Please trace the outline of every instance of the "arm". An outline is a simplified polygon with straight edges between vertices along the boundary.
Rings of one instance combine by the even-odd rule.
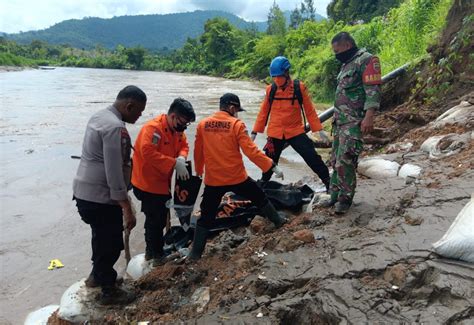
[[[322,126],[310,96],[308,91],[304,83],[300,82],[300,87],[303,99],[303,106],[306,117],[309,124],[312,132],[314,132],[322,130]]]
[[[113,200],[116,200],[123,210],[125,227],[130,230],[136,225],[136,219],[131,207],[131,205],[127,193],[127,186],[124,179],[123,170],[123,164],[124,160],[121,142],[123,134],[122,132],[123,128],[116,128],[111,131],[107,132],[102,136],[103,144],[104,166],[108,185],[110,189],[110,195]]]
[[[196,131],[195,141],[194,148],[194,156],[195,168],[197,176],[202,176],[204,172],[204,155],[202,138],[201,129],[201,125],[199,124]]]
[[[119,201],[128,200],[127,192],[128,192],[127,186],[124,179],[123,167],[124,159],[122,156],[122,147],[121,143],[122,139],[122,127],[117,127],[112,130],[108,130],[102,134],[104,165],[104,167],[108,186],[110,190],[110,196],[112,200]]]
[[[246,127],[244,123],[240,121],[235,123],[234,130],[239,144],[244,154],[264,172],[269,171],[273,165],[273,161],[268,157],[261,151],[260,151],[256,145],[251,139],[248,134]]]
[[[362,132],[367,133],[371,132],[373,129],[373,123],[374,111],[379,109],[380,106],[381,94],[380,86],[382,82],[381,79],[381,72],[379,59],[375,56],[372,56],[362,67],[362,74],[364,91],[366,95],[366,99],[364,103],[365,117],[362,122],[361,125]]]
[[[271,87],[272,86],[267,86],[265,97],[261,104],[260,109],[255,122],[252,133],[263,133],[265,129],[265,122],[267,121],[267,117],[269,113],[270,108],[269,101],[269,95]]]
[[[182,136],[180,149],[178,155],[179,156],[183,156],[181,157],[187,158],[189,153],[189,146],[186,135],[183,132]]]
[[[140,143],[141,147],[141,151],[143,158],[148,164],[149,168],[153,168],[156,173],[164,175],[170,175],[173,171],[174,167],[176,163],[176,158],[168,156],[163,154],[157,150],[157,144],[153,144],[153,138],[157,133],[160,137],[162,136],[158,130],[153,127],[149,126],[144,126],[140,132],[139,136],[141,139]],[[162,141],[160,138],[158,141]]]

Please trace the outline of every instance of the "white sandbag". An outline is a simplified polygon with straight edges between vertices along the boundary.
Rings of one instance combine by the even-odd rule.
[[[433,244],[434,251],[439,254],[447,258],[460,259],[474,264],[474,192],[471,196],[471,200],[467,203],[458,215],[446,233],[440,240]]]
[[[398,176],[402,178],[413,177],[413,178],[417,178],[420,176],[422,168],[416,165],[407,163],[407,164],[402,165],[398,173]]]
[[[472,136],[470,131],[463,134],[459,134],[453,133],[445,135],[440,135],[431,137],[424,141],[420,148],[423,151],[429,153],[430,159],[436,159],[448,156],[459,153],[463,149],[468,146]]]
[[[96,307],[96,297],[100,290],[99,288],[89,288],[85,287],[84,279],[71,285],[64,293],[61,298],[60,306],[58,314],[58,317],[64,320],[75,323],[84,322],[88,320],[95,319],[97,312]]]
[[[397,143],[391,144],[387,146],[387,148],[386,152],[389,153],[393,153],[401,151],[408,152],[412,149],[413,145],[413,143],[409,142],[399,142]]]
[[[357,171],[361,174],[370,178],[377,179],[384,179],[398,176],[398,172],[400,165],[396,162],[388,160],[378,157],[369,157],[361,160],[358,165]]]
[[[47,325],[49,317],[59,308],[59,305],[49,305],[44,307],[33,312],[29,313],[24,323],[24,325]]]
[[[150,262],[145,260],[145,254],[138,254],[132,258],[127,266],[127,270],[126,271],[129,276],[134,280],[136,280],[142,276],[148,273],[153,269]]]
[[[450,109],[441,115],[434,121],[430,123],[430,127],[438,129],[443,127],[447,124],[456,124],[468,126],[470,125],[474,125],[474,106],[465,100],[458,105]]]

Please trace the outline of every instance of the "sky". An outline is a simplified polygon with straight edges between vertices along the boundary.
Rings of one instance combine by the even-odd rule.
[[[75,18],[93,17],[110,18],[115,16],[147,14],[162,14],[200,10],[221,10],[233,13],[247,20],[260,21],[266,20],[267,13],[274,0],[0,0],[0,32],[13,33],[32,30],[44,29],[64,20]],[[275,0],[282,10],[292,10],[301,3],[301,0]],[[326,8],[330,0],[314,0],[316,12],[326,17]]]

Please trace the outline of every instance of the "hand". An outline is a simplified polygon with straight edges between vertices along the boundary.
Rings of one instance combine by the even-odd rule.
[[[250,138],[251,136],[251,140],[255,142],[255,141],[257,134],[258,133],[252,132]]]
[[[123,209],[124,226],[125,230],[131,231],[135,226],[136,224],[136,218],[131,208],[127,208],[129,209]]]
[[[276,178],[282,178],[280,179],[284,180],[284,175],[282,170],[276,165],[272,168],[273,173],[274,173]]]
[[[186,162],[185,158],[183,156],[179,156],[176,160],[175,168],[177,177],[180,180],[186,180],[190,178],[189,173],[187,169]]]
[[[330,142],[330,140],[327,134],[324,130],[320,130],[322,131],[319,131],[319,136],[324,143],[329,144]]]
[[[361,125],[361,131],[364,133],[369,133],[373,131],[373,119],[374,111],[371,109],[370,109],[366,111],[366,113],[365,118],[362,120]]]

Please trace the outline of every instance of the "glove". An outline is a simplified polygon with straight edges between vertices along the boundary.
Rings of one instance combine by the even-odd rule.
[[[319,131],[319,136],[324,143],[330,143],[329,137],[328,136],[324,130],[320,130],[322,131]]]
[[[254,141],[255,141],[257,134],[257,133],[252,132],[250,138],[251,136],[251,140]]]
[[[282,170],[276,165],[272,168],[273,173],[274,173],[276,178],[282,178],[280,179],[284,180],[284,175]]]
[[[176,175],[179,180],[186,180],[190,178],[189,173],[187,169],[186,162],[185,158],[183,156],[179,156],[176,160],[175,168],[176,172]]]

